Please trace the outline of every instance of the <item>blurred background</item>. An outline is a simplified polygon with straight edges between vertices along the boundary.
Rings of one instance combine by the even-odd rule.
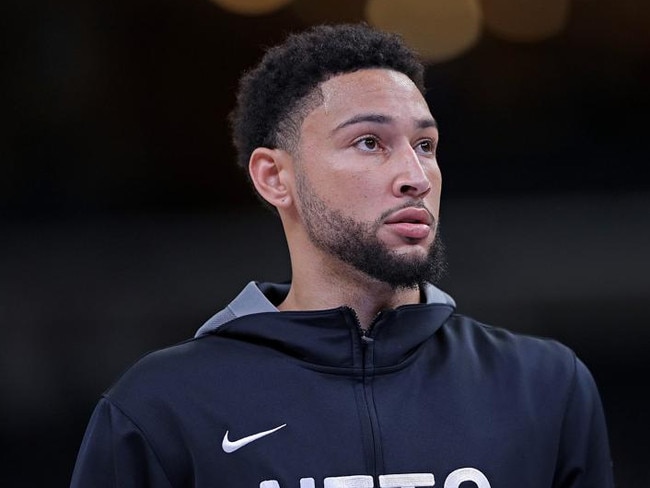
[[[240,72],[258,61],[264,47],[314,23],[362,20],[403,34],[427,59],[428,102],[441,127],[440,163],[443,173],[442,232],[448,248],[450,270],[440,286],[454,296],[461,312],[511,330],[557,338],[574,349],[589,366],[600,387],[609,424],[618,487],[650,487],[647,380],[650,369],[650,184],[649,177],[650,4],[643,0],[86,0],[3,0],[0,4],[0,390],[0,487],[66,487],[86,424],[97,399],[125,368],[146,352],[185,339],[250,280],[286,280],[291,274],[279,220],[260,206],[235,164],[226,121]]]

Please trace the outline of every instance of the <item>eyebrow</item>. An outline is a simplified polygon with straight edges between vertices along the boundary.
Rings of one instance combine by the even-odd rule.
[[[372,113],[367,114],[361,114],[351,117],[334,128],[332,132],[335,132],[345,127],[360,123],[368,122],[380,124],[388,124],[394,121],[393,117],[387,115]],[[416,119],[415,124],[416,128],[421,129],[433,127],[436,128],[438,127],[436,120],[432,118]]]

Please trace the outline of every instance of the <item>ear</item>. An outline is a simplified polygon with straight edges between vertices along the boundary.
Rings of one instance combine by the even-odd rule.
[[[249,173],[252,181],[259,195],[263,198],[270,204],[279,209],[292,205],[292,195],[290,189],[290,181],[292,157],[285,151],[281,149],[271,149],[263,147],[258,147],[253,152],[249,160]]]

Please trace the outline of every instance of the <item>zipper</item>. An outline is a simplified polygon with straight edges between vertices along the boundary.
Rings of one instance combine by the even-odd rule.
[[[383,469],[383,456],[382,447],[379,438],[379,425],[375,409],[374,392],[373,388],[374,370],[374,339],[371,334],[374,326],[379,320],[383,312],[377,314],[367,329],[362,328],[355,310],[349,307],[345,307],[350,310],[356,324],[360,339],[361,347],[362,385],[359,394],[363,407],[360,414],[365,421],[367,432],[367,450],[369,457],[367,466],[371,474],[377,478],[380,469]]]
[[[348,306],[344,306],[343,308],[349,311],[352,315],[357,329],[363,342],[368,339],[371,343],[373,339],[369,336],[372,330],[375,325],[379,320],[383,314],[383,310],[377,313],[369,325],[367,329],[363,329],[360,323],[356,310]]]

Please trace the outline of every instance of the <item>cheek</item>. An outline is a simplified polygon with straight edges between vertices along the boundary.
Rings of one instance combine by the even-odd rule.
[[[439,187],[442,177],[441,170],[438,164],[437,159],[434,159],[429,165],[425,166],[425,170],[432,184],[436,181]]]
[[[439,167],[436,163],[436,165],[431,167],[427,172],[427,176],[430,182],[433,192],[440,193],[442,182],[442,175]]]
[[[338,186],[338,190],[346,193],[349,206],[352,207],[373,201],[378,201],[387,194],[387,185],[386,181],[376,177],[382,175],[377,175],[371,171],[365,171],[357,173],[351,174],[344,180],[341,180]]]
[[[338,182],[332,189],[329,196],[332,200],[333,205],[345,214],[361,217],[360,212],[363,213],[363,209],[367,207],[371,199],[372,193],[368,187],[364,187],[362,181],[356,184],[349,180],[342,182]]]
[[[442,183],[442,176],[439,168],[436,164],[435,168],[431,168],[427,173],[427,176],[430,182],[431,186],[431,190],[426,199],[428,201],[430,210],[433,211],[435,216],[437,217],[439,212],[441,191]]]
[[[329,171],[329,172],[317,175],[317,181],[318,187],[322,189],[322,195],[341,208],[346,208],[355,206],[358,202],[367,200],[372,194],[377,195],[378,190],[369,176],[369,172],[352,173],[348,171]]]

